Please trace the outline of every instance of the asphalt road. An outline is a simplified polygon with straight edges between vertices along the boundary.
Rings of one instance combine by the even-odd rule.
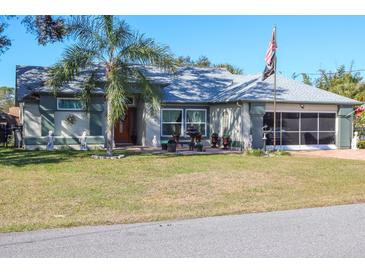
[[[122,225],[114,225],[44,230],[31,232],[11,233],[0,234],[0,257],[365,257],[365,204],[351,205],[261,213],[195,219],[165,222]]]

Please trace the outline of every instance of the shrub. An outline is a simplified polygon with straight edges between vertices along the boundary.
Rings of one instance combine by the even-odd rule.
[[[290,156],[291,154],[287,151],[275,151],[277,152],[273,152],[274,155],[279,156]]]
[[[358,141],[357,146],[359,149],[365,149],[365,140],[360,140],[362,141]]]
[[[260,156],[264,155],[264,150],[260,149],[253,149],[249,151],[248,150],[248,155],[256,156]]]

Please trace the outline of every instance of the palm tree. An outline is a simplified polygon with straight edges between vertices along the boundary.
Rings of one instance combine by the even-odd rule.
[[[114,124],[125,112],[127,108],[127,98],[137,84],[142,92],[143,100],[152,104],[152,109],[157,109],[160,101],[160,91],[152,85],[144,75],[140,65],[154,65],[162,69],[174,71],[174,61],[168,47],[159,45],[152,39],[147,38],[142,34],[132,31],[126,23],[118,18],[111,16],[79,16],[74,18],[68,29],[71,36],[75,39],[75,43],[66,49],[60,61],[50,69],[50,78],[49,83],[56,93],[64,84],[74,79],[83,69],[95,67],[95,63],[105,69],[105,79],[100,79],[95,70],[91,73],[82,88],[81,97],[87,106],[90,95],[94,88],[101,84],[104,88],[107,105],[107,154],[112,156],[113,140],[113,130]]]

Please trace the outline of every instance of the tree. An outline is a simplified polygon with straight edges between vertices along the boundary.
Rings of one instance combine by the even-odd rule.
[[[223,68],[230,72],[230,73],[235,74],[243,74],[243,70],[230,64],[226,63],[224,64],[222,64],[214,65],[219,68]]]
[[[365,85],[361,76],[358,71],[355,73],[351,71],[346,71],[345,66],[343,65],[337,68],[336,72],[332,73],[324,70],[319,70],[320,74],[319,78],[315,80],[315,85],[319,88],[333,92],[340,95],[361,101],[365,101]]]
[[[187,57],[181,56],[179,56],[179,57],[175,59],[175,64],[178,66],[192,66],[194,65],[194,61],[192,60],[190,56],[185,56]]]
[[[68,35],[68,22],[61,17],[46,15],[39,15],[37,16],[25,16],[21,23],[26,27],[27,31],[35,35],[39,44],[44,45],[61,41]],[[11,18],[19,18],[16,16],[0,16],[0,55],[4,53],[9,49],[11,45],[11,41],[8,36],[4,34],[5,30],[8,25],[7,21]]]
[[[15,96],[14,92],[14,88],[8,87],[0,87],[0,111],[4,112],[8,112],[9,108],[12,106],[14,106],[14,100]]]
[[[312,81],[309,75],[305,73],[301,73],[303,83],[309,85],[313,85]]]
[[[0,22],[0,55],[1,55],[7,51],[11,45],[11,41],[4,33],[7,26],[7,23],[4,22],[4,16],[2,16],[1,18],[0,16],[1,21]]]
[[[195,63],[196,66],[199,67],[211,67],[212,63],[211,62],[208,58],[209,57],[203,56],[201,56]]]
[[[151,103],[153,109],[157,109],[159,105],[161,95],[159,90],[144,76],[143,71],[135,64],[153,64],[163,69],[174,70],[174,60],[171,55],[168,47],[159,45],[152,39],[147,38],[142,34],[132,31],[126,23],[113,16],[80,16],[74,18],[73,22],[69,25],[69,32],[75,39],[76,43],[66,49],[60,61],[51,68],[49,84],[56,93],[64,84],[74,79],[83,69],[92,68],[94,64],[99,64],[103,66],[105,70],[106,80],[100,79],[95,70],[91,73],[87,82],[81,92],[87,98],[91,91],[97,86],[102,84],[105,92],[107,107],[107,151],[108,155],[112,155],[113,143],[113,128],[114,124],[125,112],[127,108],[127,99],[133,89],[133,82],[141,88],[143,97],[145,101]]]
[[[37,16],[27,16],[21,21],[26,27],[27,31],[36,35],[38,43],[41,45],[45,45],[49,43],[53,43],[57,42],[62,41],[64,37],[68,34],[68,29],[67,22],[62,18],[49,15],[41,15]]]

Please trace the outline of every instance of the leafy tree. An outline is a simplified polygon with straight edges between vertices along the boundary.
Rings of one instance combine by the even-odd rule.
[[[7,51],[11,45],[11,41],[4,33],[6,28],[8,24],[5,22],[4,21],[5,16],[1,16],[0,19],[1,19],[0,24],[0,55],[1,55]]]
[[[68,31],[67,26],[67,22],[62,18],[49,15],[41,15],[37,16],[27,16],[21,21],[26,27],[27,31],[36,35],[38,43],[41,45],[45,45],[49,43],[53,43],[57,42],[62,41],[65,36],[67,35]]]
[[[45,45],[49,43],[53,43],[61,41],[68,35],[68,22],[61,17],[46,15],[40,15],[36,16],[27,16],[22,20],[22,24],[25,26],[27,31],[34,34],[36,36],[37,40],[40,45]],[[11,18],[19,18],[16,16],[0,16],[0,55],[4,53],[9,49],[11,45],[11,41],[9,37],[4,34],[5,30],[8,25],[7,21]]]
[[[0,111],[7,112],[11,106],[14,106],[14,100],[15,96],[14,92],[14,88],[8,87],[3,87],[0,87]]]
[[[324,70],[320,70],[320,77],[315,81],[316,87],[333,92],[340,95],[355,99],[361,101],[365,101],[365,85],[361,76],[359,72],[354,73],[350,71],[346,71],[345,66],[342,65],[337,69],[335,73],[329,73]]]
[[[212,65],[211,61],[207,58],[209,57],[203,56],[201,56],[195,63],[196,66],[199,67],[211,67]]]
[[[151,103],[153,109],[158,108],[160,101],[160,91],[153,85],[148,80],[136,64],[140,64],[144,65],[151,64],[155,65],[163,69],[174,70],[174,60],[171,55],[168,47],[159,45],[152,39],[147,38],[143,35],[132,31],[126,23],[112,16],[82,16],[74,18],[73,22],[69,26],[69,32],[74,38],[76,43],[66,49],[60,61],[50,69],[50,73],[51,79],[49,83],[56,92],[66,83],[74,79],[83,69],[92,68],[94,64],[101,64],[105,70],[106,79],[104,80],[94,71],[90,76],[82,90],[82,94],[90,94],[94,87],[102,84],[105,92],[107,107],[107,153],[111,156],[113,145],[113,127],[115,123],[125,112],[127,108],[127,98],[132,92],[135,84],[141,88],[143,97],[145,101]]]
[[[219,68],[223,68],[229,71],[230,73],[235,74],[242,74],[243,72],[243,70],[230,64],[227,63],[223,64],[214,65]]]
[[[230,73],[235,74],[241,74],[243,73],[242,69],[239,68],[227,63],[218,64],[214,64],[210,61],[208,57],[204,56],[202,56],[196,61],[195,61],[189,56],[183,57],[185,56],[181,56],[175,59],[175,64],[178,66],[187,66],[208,67],[212,67],[223,68],[229,71]]]
[[[309,75],[305,73],[301,73],[302,79],[304,84],[311,85],[313,85],[313,83]]]
[[[179,56],[179,57],[175,59],[175,64],[178,66],[192,66],[194,65],[194,61],[192,60],[190,56],[185,56],[187,57],[181,56]]]

